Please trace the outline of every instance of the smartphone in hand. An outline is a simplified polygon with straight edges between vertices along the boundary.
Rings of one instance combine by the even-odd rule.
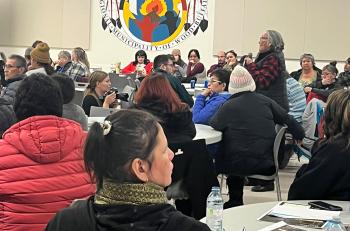
[[[311,207],[311,209],[317,209],[333,211],[342,211],[342,207],[334,205],[321,201],[311,201],[308,203]]]

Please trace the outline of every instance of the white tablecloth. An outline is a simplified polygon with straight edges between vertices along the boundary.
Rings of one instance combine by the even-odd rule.
[[[215,130],[211,127],[207,125],[197,124],[195,124],[196,130],[196,136],[194,137],[195,141],[197,139],[205,139],[207,145],[210,144],[216,143],[222,140],[222,132]],[[88,117],[88,127],[89,127],[95,122],[100,122],[100,123],[104,121],[104,117]]]
[[[226,231],[242,231],[243,227],[245,227],[247,231],[254,231],[268,226],[274,223],[262,221],[257,220],[259,217],[268,211],[273,207],[279,203],[276,201],[274,202],[268,202],[262,203],[252,204],[241,206],[236,207],[224,210],[223,217],[223,226]],[[350,206],[350,202],[342,201],[328,201],[329,203],[343,207],[344,212],[341,213],[341,217],[344,223],[349,222],[350,218],[349,208]],[[308,201],[294,201],[297,203],[307,204]],[[201,221],[205,223],[205,217]],[[316,229],[307,229],[308,230],[318,230]],[[305,229],[307,228],[303,227],[301,228]]]

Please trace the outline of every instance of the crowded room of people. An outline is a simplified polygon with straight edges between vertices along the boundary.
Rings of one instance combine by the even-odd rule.
[[[67,1],[37,0],[29,1],[5,0],[0,3],[0,135],[0,231],[124,231],[129,230],[148,231],[228,231],[309,230],[350,231],[350,50],[346,48],[348,41],[348,12],[350,1],[340,0],[327,2],[314,0],[287,1],[265,0],[210,1],[206,0],[133,0]]]

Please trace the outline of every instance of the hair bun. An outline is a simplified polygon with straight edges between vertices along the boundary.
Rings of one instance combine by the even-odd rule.
[[[337,63],[337,61],[333,60],[335,61],[331,61],[329,64],[335,67],[336,67]]]

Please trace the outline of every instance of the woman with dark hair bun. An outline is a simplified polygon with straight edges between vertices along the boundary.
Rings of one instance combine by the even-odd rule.
[[[332,92],[336,90],[336,78],[338,74],[338,70],[336,67],[337,61],[333,61],[328,64],[322,68],[322,80],[319,82],[315,82],[312,84],[305,87],[304,90],[308,95],[307,102],[311,101],[311,99],[316,98],[321,100],[326,103],[328,97]]]
[[[171,86],[167,78],[161,73],[152,73],[150,77],[143,80],[139,89],[136,94],[135,98],[136,108],[147,111],[161,119],[161,124],[169,142],[170,143],[184,142],[192,140],[196,134],[196,130],[192,118],[192,113],[188,105],[182,102]]]
[[[324,128],[325,137],[317,140],[311,151],[312,155],[309,164],[302,166],[297,173],[294,181],[290,187],[288,195],[288,200],[335,200],[350,201],[350,170],[349,166],[350,158],[350,91],[342,89],[334,92],[328,97],[327,105],[324,112]]]
[[[211,74],[208,85],[208,88],[204,90],[201,94],[197,96],[192,112],[193,112],[193,122],[200,124],[209,124],[210,120],[218,110],[232,95],[228,92],[228,87],[230,79],[230,71],[223,69],[215,69]]]
[[[167,141],[162,128],[155,118],[151,114],[138,110],[121,110],[107,117],[103,123],[94,123],[90,129],[86,142],[84,154],[85,165],[87,169],[97,181],[97,190],[95,195],[87,200],[81,200],[58,213],[54,219],[46,226],[46,231],[82,230],[86,231],[109,230],[147,230],[170,231],[174,230],[195,231],[199,230],[210,231],[207,225],[184,215],[167,202],[164,188],[170,184],[173,166],[172,161],[174,154],[168,147]]]
[[[140,50],[135,53],[135,59],[125,67],[122,69],[122,73],[125,74],[129,74],[136,73],[138,77],[144,77],[150,74],[152,70],[153,66],[152,62],[147,58],[147,55],[145,51],[144,50]]]

